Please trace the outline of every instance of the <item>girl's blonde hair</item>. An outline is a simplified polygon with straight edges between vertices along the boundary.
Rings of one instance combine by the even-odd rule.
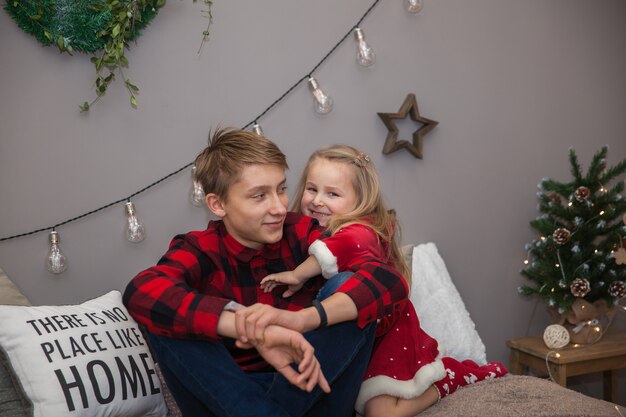
[[[291,210],[301,213],[301,202],[310,168],[313,162],[320,159],[346,164],[352,173],[352,183],[356,196],[356,207],[348,213],[332,216],[327,229],[330,233],[334,233],[341,227],[353,223],[360,223],[369,226],[389,248],[389,261],[405,278],[410,285],[410,275],[408,267],[402,255],[399,243],[401,234],[395,210],[387,210],[383,200],[379,180],[374,165],[367,155],[353,147],[346,145],[333,145],[315,151],[309,159],[299,181],[292,205]]]

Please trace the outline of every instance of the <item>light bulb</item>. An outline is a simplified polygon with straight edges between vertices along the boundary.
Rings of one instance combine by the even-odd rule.
[[[127,216],[127,221],[126,234],[127,240],[133,243],[137,243],[142,241],[145,237],[145,228],[143,224],[137,219],[136,214],[135,206],[132,202],[128,201],[125,205],[126,212]]]
[[[315,111],[320,114],[327,114],[332,110],[333,104],[332,98],[328,96],[319,88],[319,84],[317,82],[314,77],[309,77],[308,84],[314,98],[314,103]]]
[[[357,61],[361,66],[368,67],[375,63],[375,54],[372,48],[365,41],[363,33],[361,29],[357,27],[354,32],[358,50],[357,55]]]
[[[190,200],[193,205],[197,207],[202,207],[204,204],[206,195],[200,183],[196,179],[195,172],[196,174],[196,169],[195,164],[192,168],[192,186],[190,194]]]
[[[254,133],[255,133],[260,136],[264,136],[263,130],[259,124],[255,122],[252,129]]]
[[[405,9],[410,13],[416,14],[420,12],[422,10],[423,6],[423,0],[404,0]]]
[[[51,273],[55,274],[59,274],[63,272],[67,269],[67,259],[65,255],[61,252],[59,245],[59,236],[57,231],[52,230],[49,235],[49,242],[50,246],[48,255],[46,260],[47,270]]]

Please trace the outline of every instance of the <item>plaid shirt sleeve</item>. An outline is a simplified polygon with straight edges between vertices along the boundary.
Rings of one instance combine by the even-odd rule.
[[[224,307],[231,300],[220,296],[222,292],[216,283],[223,282],[224,273],[215,268],[215,260],[210,256],[211,252],[200,249],[198,235],[210,233],[210,229],[204,232],[194,232],[174,237],[167,252],[163,255],[158,264],[139,273],[128,285],[124,294],[124,302],[132,316],[149,331],[156,334],[180,338],[189,338],[218,339],[217,330],[217,323]],[[212,240],[217,240],[204,236],[202,246],[211,245]]]
[[[358,310],[357,324],[362,327],[375,320],[381,319],[385,322],[394,322],[405,309],[408,295],[408,285],[403,276],[388,264],[386,253],[376,234],[368,227],[362,224],[353,224],[339,230],[333,235],[323,240],[329,249],[336,257],[339,271],[349,270],[354,272],[351,278],[339,288],[338,292],[346,293],[356,305]]]
[[[361,263],[350,279],[339,288],[338,292],[346,293],[354,302],[358,310],[357,324],[362,327],[373,321],[380,319],[391,322],[395,322],[406,306],[408,298],[408,286],[405,280],[395,269],[384,263],[374,260],[369,260]]]

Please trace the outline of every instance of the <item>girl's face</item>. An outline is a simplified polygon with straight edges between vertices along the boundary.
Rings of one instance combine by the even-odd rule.
[[[311,163],[306,181],[305,188],[301,201],[301,210],[303,214],[317,219],[322,226],[326,227],[329,223],[331,214],[344,214],[353,210],[356,206],[356,194],[353,185],[352,179],[354,175],[350,166],[344,163],[327,160],[328,159],[318,158]]]

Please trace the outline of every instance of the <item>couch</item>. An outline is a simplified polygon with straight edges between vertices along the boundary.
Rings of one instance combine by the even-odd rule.
[[[0,269],[0,417],[46,417],[67,416],[90,417],[179,417],[180,413],[160,376],[158,364],[154,362],[136,323],[130,318],[121,302],[121,294],[115,290],[82,304],[70,306],[30,306],[28,301]],[[626,408],[581,394],[550,381],[532,376],[508,375],[498,379],[482,381],[466,387],[447,397],[422,413],[421,417],[497,417],[520,416],[555,417],[566,416],[595,417],[626,416]],[[411,297],[425,330],[438,340],[446,355],[464,359],[470,358],[479,363],[486,361],[485,347],[433,243],[418,245],[405,245],[403,251],[412,274]]]

